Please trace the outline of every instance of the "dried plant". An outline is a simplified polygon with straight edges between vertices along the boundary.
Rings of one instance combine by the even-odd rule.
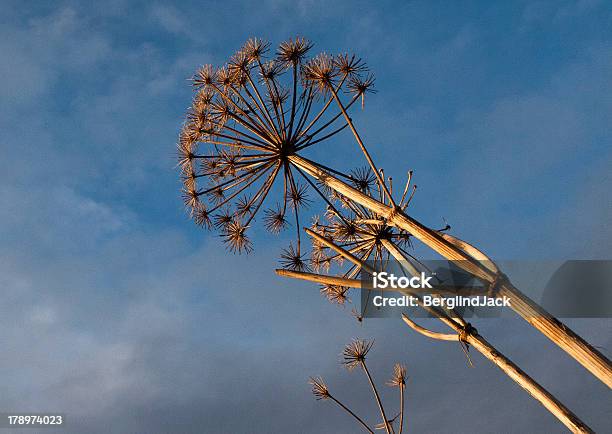
[[[252,38],[223,66],[217,69],[209,65],[202,67],[192,79],[196,93],[179,138],[178,148],[184,201],[195,223],[205,228],[219,230],[229,250],[240,253],[253,250],[246,232],[271,195],[276,206],[264,210],[264,225],[271,233],[278,233],[294,222],[297,240],[281,253],[282,275],[310,280],[322,285],[322,293],[331,301],[343,305],[348,299],[348,288],[357,286],[355,277],[367,260],[382,268],[390,258],[403,258],[403,264],[411,274],[424,265],[406,251],[416,239],[484,283],[491,295],[509,297],[513,310],[612,388],[612,363],[596,349],[519,291],[486,255],[468,243],[444,232],[448,228],[432,229],[407,215],[406,208],[413,198],[416,186],[411,186],[411,172],[399,201],[393,197],[393,185],[376,166],[348,111],[359,100],[363,106],[366,94],[373,91],[374,79],[361,60],[353,55],[333,56],[323,53],[307,58],[313,44],[302,38],[295,38],[281,44],[274,55],[268,57],[269,43]],[[349,129],[369,167],[345,173],[303,157],[304,151],[335,136],[345,129]],[[300,236],[300,211],[312,201],[317,196],[328,206],[324,218],[317,220],[307,232],[314,240],[310,260],[302,250]],[[520,371],[517,382],[525,380],[539,395],[540,402],[548,402],[568,426],[581,426],[570,412]],[[442,317],[458,335],[445,340],[459,340],[466,347],[476,334],[466,332],[466,324],[461,317]],[[486,356],[493,348],[479,342]],[[436,334],[416,326],[424,334]],[[509,372],[519,367],[507,365]]]
[[[394,367],[393,376],[387,383],[390,387],[398,387],[400,392],[399,403],[399,413],[394,417],[389,419],[381,400],[379,393],[372,376],[366,364],[366,358],[373,345],[373,341],[369,341],[357,339],[346,345],[342,353],[343,360],[342,364],[350,371],[356,368],[361,368],[367,378],[379,412],[382,422],[374,426],[375,430],[384,430],[389,434],[402,433],[404,422],[404,395],[406,376],[406,367],[397,363]],[[365,421],[331,393],[328,386],[321,377],[311,377],[309,382],[312,386],[312,392],[317,400],[331,400],[355,419],[363,429],[371,433],[375,432]]]

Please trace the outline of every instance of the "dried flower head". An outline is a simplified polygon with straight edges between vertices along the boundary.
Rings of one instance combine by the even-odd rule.
[[[271,232],[276,234],[286,228],[288,224],[285,214],[280,205],[277,205],[275,209],[268,209],[264,211],[265,217],[264,216],[265,225],[266,229]]]
[[[194,214],[193,218],[195,223],[199,226],[204,226],[202,227],[210,228],[211,224],[212,224],[209,212],[207,210],[205,205],[199,204],[194,210]]]
[[[363,314],[355,309],[352,309],[351,314],[357,321],[358,323],[362,323],[363,321]]]
[[[334,64],[340,73],[344,74],[350,77],[357,76],[363,72],[367,71],[367,67],[361,59],[357,57],[353,54],[349,55],[348,53],[337,55],[334,60]]]
[[[213,223],[216,228],[221,230],[225,230],[229,224],[233,221],[235,217],[229,208],[224,209],[226,210],[221,211],[213,217]]]
[[[375,80],[373,74],[369,74],[365,77],[357,76],[354,75],[349,78],[349,82],[347,88],[348,91],[353,93],[361,98],[361,104],[363,109],[364,106],[366,93],[374,93],[376,92],[373,88]]]
[[[304,67],[302,73],[305,81],[320,93],[326,93],[334,88],[335,81],[339,74],[339,72],[335,64],[333,57],[325,53],[321,53],[309,61]]]
[[[308,262],[304,255],[300,253],[298,249],[294,248],[293,244],[290,244],[288,248],[282,250],[280,262],[283,268],[292,270],[297,271],[308,271],[309,269]]]
[[[313,45],[306,38],[297,37],[281,43],[278,49],[278,59],[289,66],[299,64],[304,58]]]
[[[280,206],[273,212],[266,212],[265,226],[274,233],[286,227],[287,210],[295,214],[296,256],[301,259],[299,212],[309,202],[307,191],[310,187],[322,194],[320,187],[309,181],[305,184],[299,181],[307,176],[293,164],[293,158],[317,143],[329,140],[348,126],[347,122],[330,97],[320,98],[317,88],[324,84],[336,95],[350,93],[366,69],[360,59],[348,54],[333,57],[324,53],[311,60],[306,59],[313,45],[307,40],[299,37],[281,43],[273,58],[265,58],[269,53],[269,44],[261,39],[251,39],[220,68],[204,64],[192,79],[195,93],[178,140],[178,164],[183,182],[183,198],[190,215],[203,227],[219,229],[230,250],[237,252],[247,252],[252,249],[245,232],[270,195],[280,195]],[[361,95],[353,94],[344,105],[344,109],[349,110]],[[315,162],[321,169],[329,169]]]
[[[330,302],[335,303],[341,305],[345,304],[348,300],[348,294],[349,288],[347,287],[336,285],[325,284],[321,286],[320,291]]]
[[[317,400],[325,400],[330,398],[331,396],[329,392],[328,386],[325,384],[324,380],[320,377],[311,377],[308,383],[312,385],[312,392]]]
[[[289,198],[294,206],[299,207],[307,207],[311,201],[308,197],[307,191],[308,189],[306,185],[302,184],[297,184],[296,182],[296,187],[290,193]]]
[[[247,227],[243,225],[240,221],[233,220],[224,228],[222,234],[224,241],[229,247],[230,251],[239,253],[244,252],[248,252],[252,250],[252,246],[251,242],[245,233]]]
[[[208,90],[208,87],[214,83],[216,79],[216,72],[212,65],[208,64],[204,65],[198,70],[193,79],[193,84],[196,88],[201,89]]]
[[[369,167],[362,167],[350,171],[351,181],[355,187],[366,194],[370,192],[372,188],[376,185],[376,178],[372,171]]]
[[[406,378],[406,367],[398,363],[394,365],[393,377],[386,383],[392,387],[401,387],[399,388],[405,387]]]
[[[257,38],[250,38],[244,45],[242,49],[239,53],[241,53],[251,62],[255,62],[261,59],[264,54],[269,50],[269,43],[261,39]]]
[[[354,340],[344,348],[342,355],[343,356],[343,360],[342,364],[349,370],[353,370],[355,367],[359,366],[364,363],[367,355],[373,345],[374,341],[369,341],[356,339]]]

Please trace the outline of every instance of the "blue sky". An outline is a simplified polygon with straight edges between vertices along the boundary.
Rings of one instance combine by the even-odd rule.
[[[555,420],[482,359],[469,370],[460,349],[416,336],[389,319],[356,325],[346,310],[328,305],[314,286],[281,280],[272,274],[278,252],[289,240],[256,233],[254,256],[227,255],[218,237],[198,229],[184,216],[173,148],[191,93],[188,79],[201,63],[222,64],[248,37],[261,36],[276,44],[296,34],[311,38],[317,51],[353,51],[366,60],[376,75],[378,94],[368,96],[365,111],[355,112],[355,120],[378,164],[399,180],[412,168],[419,187],[412,214],[431,227],[450,222],[454,233],[499,259],[610,258],[612,77],[612,9],[603,1],[536,2],[336,2],[302,1],[137,3],[116,0],[103,3],[2,1],[0,24],[0,177],[0,286],[5,294],[0,304],[0,340],[5,343],[0,368],[9,374],[0,403],[7,411],[63,411],[73,418],[72,432],[109,432],[99,424],[107,413],[116,418],[115,432],[194,431],[205,418],[211,432],[290,432],[299,423],[300,432],[354,432],[341,413],[310,398],[306,378],[322,373],[368,415],[374,411],[356,374],[343,373],[336,363],[342,345],[354,337],[377,338],[373,362],[382,380],[397,359],[408,364],[412,383],[408,393],[413,430],[423,432],[433,422],[441,431],[472,432],[490,423],[493,430],[560,429]],[[501,320],[483,325],[491,339],[596,428],[603,429],[610,400],[605,388],[519,321]],[[596,345],[611,349],[611,321],[572,321],[572,325]],[[312,156],[343,155],[355,149],[350,136],[342,136]],[[446,412],[448,420],[440,423],[434,404]],[[441,388],[449,398],[438,402]],[[345,165],[363,165],[357,158]]]

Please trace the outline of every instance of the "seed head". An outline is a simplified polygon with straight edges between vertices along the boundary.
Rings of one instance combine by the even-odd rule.
[[[394,366],[393,377],[386,383],[392,387],[400,387],[400,388],[405,386],[406,374],[406,367],[398,363],[397,362]]]
[[[376,181],[376,177],[372,171],[369,167],[362,167],[350,171],[350,178],[355,187],[365,193],[369,192],[371,188],[375,185]]]
[[[245,233],[247,228],[240,221],[232,220],[225,228],[222,234],[224,241],[232,252],[236,253],[249,252],[252,250],[252,246],[251,242]]]
[[[336,56],[333,61],[335,66],[341,74],[352,77],[367,70],[367,67],[364,62],[353,54],[351,55],[345,53]]]
[[[328,400],[331,396],[329,392],[328,386],[325,384],[324,380],[320,377],[311,377],[308,383],[312,385],[312,392],[317,400]]]
[[[215,82],[216,73],[212,65],[208,64],[202,66],[197,72],[192,79],[194,87],[207,89],[210,86]]]
[[[307,53],[313,46],[306,38],[297,37],[294,39],[290,39],[280,44],[277,54],[278,59],[287,66],[297,65],[304,59]]]
[[[289,197],[294,206],[294,207],[298,208],[303,207],[307,207],[311,201],[308,197],[307,191],[308,189],[306,185],[301,184],[297,184],[295,188],[290,191]]]
[[[195,209],[199,207],[201,203],[200,204],[199,194],[193,186],[189,186],[184,187],[182,191],[183,201],[186,207],[193,213]]]
[[[226,208],[226,209],[215,215],[214,214],[213,220],[215,228],[222,230],[226,229],[228,225],[232,222],[235,216],[232,213],[230,208]]]
[[[348,295],[349,288],[343,286],[326,284],[321,286],[320,291],[330,302],[335,303],[340,305],[344,305],[348,300]]]
[[[249,71],[250,71],[252,59],[245,50],[244,48],[233,55],[228,65],[228,67],[232,74],[234,75],[238,74],[243,75]]]
[[[260,73],[261,77],[266,80],[270,81],[275,80],[278,76],[284,72],[284,69],[282,64],[275,60],[269,60],[263,64]]]
[[[363,321],[363,314],[355,309],[352,309],[351,314],[357,321],[358,323],[362,323]]]
[[[227,66],[222,66],[217,72],[215,78],[217,84],[222,87],[227,89],[227,88],[231,87],[234,82],[233,75],[231,71]]]
[[[351,370],[365,362],[366,357],[372,346],[374,342],[372,341],[360,340],[356,339],[345,347],[342,354],[343,358],[342,364],[349,370]]]
[[[211,220],[210,215],[205,205],[199,204],[194,210],[194,214],[193,218],[196,225],[200,226],[206,229],[211,229]]]
[[[264,54],[268,51],[269,47],[269,43],[261,39],[257,38],[250,38],[244,45],[241,51],[247,59],[251,62],[256,62],[261,59]]]
[[[320,93],[326,94],[334,85],[335,80],[338,75],[338,71],[335,66],[333,58],[329,55],[325,53],[321,53],[305,64],[302,72],[303,80]]]
[[[335,236],[342,242],[354,242],[357,238],[357,225],[353,221],[347,220],[342,220],[334,222],[333,226],[335,230]]]
[[[347,86],[347,90],[357,96],[361,98],[361,104],[363,109],[364,106],[366,93],[373,93],[377,92],[373,88],[375,80],[373,74],[368,74],[365,78],[358,76],[352,76],[349,78],[349,82]]]
[[[307,262],[305,259],[305,254],[301,254],[298,250],[294,248],[292,242],[287,249],[283,249],[281,256],[280,262],[283,268],[292,270],[297,271],[308,271],[309,267]]]
[[[264,217],[265,226],[267,230],[275,234],[277,234],[281,231],[286,228],[288,224],[284,213],[279,203],[275,209],[268,209],[264,211],[265,216]]]

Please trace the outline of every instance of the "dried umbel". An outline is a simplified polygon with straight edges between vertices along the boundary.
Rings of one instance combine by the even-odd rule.
[[[343,357],[343,365],[349,370],[351,370],[358,366],[363,366],[367,355],[373,345],[373,341],[359,340],[354,340],[344,348],[342,355]]]
[[[394,370],[392,378],[386,383],[392,387],[397,387],[401,388],[405,387],[406,381],[406,367],[398,363],[394,365]]]
[[[349,300],[348,296],[348,292],[350,288],[344,286],[328,284],[321,285],[320,291],[330,302],[338,304],[343,305]]]
[[[324,400],[329,399],[331,395],[330,395],[328,387],[324,381],[321,377],[311,377],[309,382],[312,386],[312,392],[317,400]]]
[[[266,206],[270,195],[276,196],[276,205],[265,211],[265,227],[275,234],[283,230],[294,220],[297,240],[296,246],[285,251],[285,266],[304,270],[305,264],[300,247],[299,210],[310,202],[308,190],[315,190],[317,195],[324,196],[319,187],[306,177],[303,171],[292,164],[290,157],[333,137],[348,126],[344,112],[371,90],[374,81],[361,60],[352,55],[331,56],[324,53],[308,59],[312,44],[302,37],[282,42],[274,54],[270,54],[269,44],[259,39],[251,39],[219,69],[207,64],[200,68],[193,78],[195,95],[179,138],[178,149],[184,200],[190,215],[198,225],[219,230],[231,251],[248,252],[252,247],[246,232],[260,210]],[[340,108],[331,103],[341,95],[349,95]]]
[[[387,219],[365,207],[338,193],[332,193],[324,218],[318,218],[313,222],[311,229],[318,234],[331,240],[356,256],[362,261],[372,260],[375,268],[382,268],[382,263],[388,258],[382,243],[384,239],[390,241],[401,247],[409,246],[411,236],[409,232],[388,224]],[[361,168],[350,172],[351,182],[364,193],[384,203],[389,203],[389,199],[369,168]],[[314,269],[318,271],[325,262],[334,260],[340,264],[344,262],[341,255],[330,250],[314,240],[311,261]],[[397,205],[403,210],[410,204],[417,186],[411,186],[411,172],[409,172],[403,195]],[[353,264],[340,275],[346,278],[354,278],[361,268]],[[392,193],[392,184],[389,178],[389,189]]]
[[[354,262],[346,261],[342,255],[316,238],[312,239],[311,267],[317,272],[323,271],[344,279],[355,279],[363,268],[358,264],[368,261],[372,269],[383,270],[389,261],[388,243],[392,244],[408,258],[423,267],[426,266],[408,252],[411,245],[411,233],[389,223],[386,217],[375,212],[339,193],[330,193],[327,210],[323,218],[315,218],[309,233],[315,233],[352,254],[358,260]],[[359,190],[382,203],[390,204],[390,196],[387,196],[369,168],[350,171],[352,182]],[[408,172],[407,180],[401,194],[396,201],[398,208],[404,211],[410,204],[416,191],[416,185],[412,185],[412,172]],[[388,177],[387,184],[388,191],[393,195],[393,186],[392,179]],[[327,298],[333,302],[338,301],[326,292]],[[438,230],[440,234],[451,227],[447,226]],[[349,291],[347,287],[342,295],[346,298]],[[385,174],[380,169],[381,175]]]
[[[375,430],[384,430],[389,434],[396,433],[401,434],[403,430],[404,420],[404,395],[406,372],[406,368],[402,365],[396,364],[394,368],[394,372],[392,380],[387,384],[393,387],[399,387],[400,392],[399,401],[399,411],[395,417],[389,419],[377,388],[373,378],[366,364],[366,356],[372,348],[373,342],[364,340],[356,339],[345,347],[343,353],[343,364],[351,370],[357,366],[361,367],[364,374],[369,382],[373,396],[377,404],[382,422],[374,426],[374,430],[360,417],[346,405],[331,393],[328,386],[321,377],[311,377],[309,382],[312,387],[312,392],[317,400],[328,400],[332,401],[354,418],[364,430],[373,434]]]

